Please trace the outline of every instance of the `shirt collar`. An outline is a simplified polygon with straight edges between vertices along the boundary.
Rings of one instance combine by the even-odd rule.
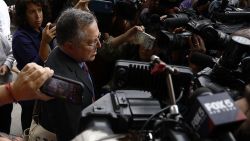
[[[24,25],[22,28],[34,35],[36,37],[40,36],[42,33],[43,28],[41,27],[39,28],[40,32],[36,32],[38,31],[34,30],[34,28],[32,28],[32,27],[28,25]]]

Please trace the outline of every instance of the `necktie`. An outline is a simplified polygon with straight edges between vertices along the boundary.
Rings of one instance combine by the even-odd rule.
[[[90,90],[91,90],[93,94],[92,98],[92,102],[96,101],[95,100],[94,88],[93,85],[92,80],[89,73],[88,68],[85,62],[84,61],[82,68],[83,70],[86,83],[90,84],[88,85],[91,86]]]

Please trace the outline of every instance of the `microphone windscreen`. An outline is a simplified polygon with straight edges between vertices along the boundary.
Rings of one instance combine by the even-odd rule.
[[[202,87],[198,88],[194,91],[192,96],[195,97],[203,95],[212,95],[212,91],[210,89],[206,87]]]
[[[232,130],[233,130],[238,127],[242,122],[246,120],[246,116],[245,115],[234,103],[234,102],[227,92],[223,92],[221,93],[217,93],[212,95],[208,95],[198,96],[194,99],[196,99],[193,103],[186,119],[187,119],[197,133],[202,137],[206,137],[211,136]],[[209,91],[206,89],[201,89],[196,91],[201,91],[198,93],[205,93],[202,91]]]
[[[212,57],[208,55],[202,53],[196,52],[194,52],[190,54],[189,59],[190,63],[194,64],[198,66],[202,69],[206,68],[207,67],[213,68],[213,67],[215,63]]]

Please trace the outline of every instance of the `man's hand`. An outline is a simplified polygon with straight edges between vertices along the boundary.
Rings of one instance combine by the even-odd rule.
[[[127,42],[134,42],[134,41],[136,37],[137,32],[143,32],[145,30],[143,26],[135,26],[129,29],[129,30],[124,33],[125,38]]]
[[[79,0],[78,2],[74,7],[74,8],[83,10],[84,11],[90,11],[88,7],[88,4],[90,0]]]
[[[10,70],[7,65],[3,64],[4,65],[0,66],[0,75],[4,75],[10,71]]]
[[[36,99],[47,100],[51,99],[51,98],[41,93],[39,89],[44,83],[45,81],[53,75],[54,71],[47,67],[45,67],[45,68],[34,63],[29,63],[24,67],[18,75],[16,81],[12,82],[11,85],[12,89],[12,93],[15,98],[17,101],[24,100],[31,100]]]

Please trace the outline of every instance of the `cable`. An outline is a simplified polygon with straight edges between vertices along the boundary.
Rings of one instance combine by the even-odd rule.
[[[185,88],[181,87],[181,91],[177,99],[176,98],[176,103],[178,103],[181,99],[183,97],[184,89]]]
[[[166,110],[168,110],[170,107],[170,105],[164,108],[158,112],[150,116],[144,124],[140,130],[144,130],[145,128],[152,119],[156,116],[160,114]]]

